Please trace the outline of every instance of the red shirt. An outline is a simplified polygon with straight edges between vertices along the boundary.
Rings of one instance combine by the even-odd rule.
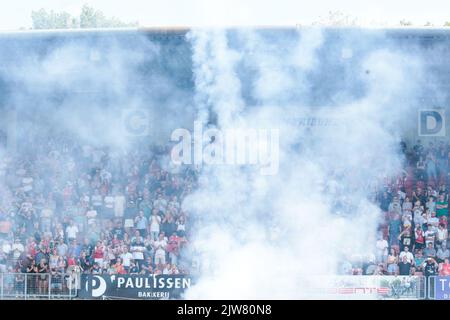
[[[422,229],[420,232],[417,232],[416,230],[416,243],[423,244],[424,242],[424,237]]]
[[[103,247],[97,247],[94,252],[94,259],[102,259],[104,254],[103,249]]]
[[[68,260],[68,266],[75,265],[76,265],[76,259],[73,257],[69,257]]]
[[[35,250],[36,245],[33,241],[30,245],[29,243],[28,250],[28,252],[34,257],[36,254],[36,248]]]
[[[444,263],[442,266],[442,268],[440,274],[441,275],[447,276],[450,275],[450,263],[446,264]]]
[[[114,267],[117,273],[120,274],[126,274],[126,270],[124,268],[122,264],[116,264]]]

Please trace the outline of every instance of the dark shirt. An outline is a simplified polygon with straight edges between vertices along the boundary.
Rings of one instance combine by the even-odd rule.
[[[117,237],[119,240],[123,240],[124,230],[122,227],[115,227],[113,230],[113,234],[117,235]]]
[[[407,263],[400,262],[399,265],[399,274],[402,275],[410,275],[411,263],[407,262]]]
[[[391,220],[389,224],[389,231],[391,235],[398,234],[400,233],[401,220]]]
[[[431,276],[435,275],[437,271],[436,267],[434,263],[426,263],[424,268],[425,276]]]
[[[87,256],[91,256],[93,251],[93,246],[90,244],[84,244],[82,247],[82,251],[85,251]]]
[[[130,274],[134,273],[138,273],[139,271],[138,267],[136,266],[132,266],[134,267],[131,267],[129,272]]]

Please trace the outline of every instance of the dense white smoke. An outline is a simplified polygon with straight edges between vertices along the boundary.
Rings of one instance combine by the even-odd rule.
[[[350,254],[366,255],[373,252],[381,212],[371,200],[372,184],[383,177],[396,174],[401,168],[402,159],[397,147],[400,141],[398,125],[408,112],[415,95],[421,70],[420,59],[397,50],[380,34],[378,47],[363,39],[350,36],[336,46],[343,46],[342,56],[327,57],[321,49],[325,41],[325,30],[307,29],[286,37],[281,31],[272,37],[254,30],[234,31],[192,31],[189,36],[193,49],[196,94],[204,103],[199,104],[199,114],[202,121],[215,114],[218,126],[222,130],[238,127],[280,129],[279,173],[264,177],[253,166],[205,166],[201,174],[199,190],[183,202],[184,208],[196,215],[200,222],[193,244],[200,254],[200,263],[203,268],[196,285],[186,293],[186,298],[227,299],[312,298],[310,289],[320,286],[320,276],[338,275],[339,263]],[[351,62],[352,73],[342,73],[340,89],[327,93],[328,82],[337,78],[332,67]],[[332,125],[312,127],[301,125],[300,118],[333,119]],[[333,106],[321,105],[316,101],[327,101],[320,93],[332,95]],[[243,98],[242,87],[250,88],[250,97]],[[360,95],[353,94],[357,85],[363,86]],[[313,72],[320,67],[322,71],[318,79]],[[358,59],[343,60],[358,54]]]
[[[317,277],[337,274],[341,262],[349,253],[365,255],[373,251],[381,212],[372,201],[373,183],[400,170],[402,159],[397,147],[412,105],[416,99],[422,70],[419,58],[402,50],[386,39],[381,31],[367,40],[356,32],[341,31],[339,41],[322,29],[263,32],[252,30],[231,31],[217,30],[194,30],[186,37],[192,47],[192,68],[195,85],[195,97],[188,86],[177,85],[177,77],[186,73],[182,66],[170,69],[171,65],[180,63],[159,45],[140,37],[132,43],[109,36],[100,41],[86,42],[75,40],[33,51],[27,56],[13,56],[27,49],[15,43],[20,50],[4,49],[0,54],[3,62],[0,77],[16,88],[5,103],[18,113],[17,137],[29,134],[33,137],[59,136],[66,132],[86,144],[111,147],[123,151],[168,141],[172,130],[192,127],[195,118],[206,126],[224,130],[238,128],[279,130],[278,169],[273,175],[263,175],[256,165],[202,165],[198,189],[184,201],[183,208],[197,220],[191,244],[195,249],[192,257],[200,259],[201,272],[196,284],[186,292],[186,298],[228,299],[303,298],[313,297],[308,290],[321,284]],[[122,131],[124,111],[134,108],[145,110],[151,122],[146,135],[133,144],[136,138]],[[165,158],[163,168],[173,168],[172,160]],[[0,194],[6,203],[9,196],[0,186]],[[308,125],[311,119],[328,125]],[[28,145],[23,138],[20,143],[25,149]],[[183,57],[189,60],[191,56],[186,51]]]
[[[98,147],[106,146],[121,151],[129,151],[135,141],[158,144],[168,142],[171,129],[193,123],[188,111],[191,104],[190,92],[176,83],[179,79],[166,71],[165,68],[177,73],[182,66],[173,66],[178,62],[169,58],[163,50],[163,45],[135,31],[127,36],[117,32],[111,34],[91,33],[80,34],[34,33],[17,36],[12,48],[6,47],[0,55],[4,60],[0,73],[2,80],[17,87],[5,102],[18,113],[18,139],[21,135],[46,136],[51,132],[55,136],[69,135],[81,142]],[[127,127],[134,125],[125,118],[132,115],[138,109],[146,114],[136,114],[142,123],[143,132],[134,132]],[[31,50],[24,56],[28,46],[33,46]],[[183,111],[182,118],[176,115]]]

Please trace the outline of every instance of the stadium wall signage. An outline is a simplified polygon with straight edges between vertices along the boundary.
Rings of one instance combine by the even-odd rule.
[[[437,276],[439,277],[436,277],[434,282],[435,288],[435,299],[438,300],[450,300],[450,277],[441,276]]]
[[[137,299],[180,299],[183,292],[191,286],[191,278],[183,275],[165,275],[151,276],[141,275],[95,275],[81,274],[81,281],[78,297],[85,299],[99,299],[111,297]]]
[[[423,109],[419,110],[418,117],[419,115],[418,122],[418,136],[439,136],[441,137],[446,135],[445,116],[445,109]]]
[[[417,276],[331,276],[317,278],[317,282],[322,284],[320,288],[312,288],[310,293],[312,296],[317,295],[318,298],[326,297],[332,299],[344,299],[348,298],[365,299],[412,299],[425,298],[425,281],[423,277]]]

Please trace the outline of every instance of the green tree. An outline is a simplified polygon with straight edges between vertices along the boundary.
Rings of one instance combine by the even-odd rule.
[[[402,20],[399,22],[400,26],[411,26],[414,24],[410,21],[409,21],[402,19],[404,20]]]
[[[105,28],[128,27],[135,27],[140,26],[138,22],[125,23],[114,17],[110,18],[105,16],[102,12],[87,5],[85,5],[81,8],[81,12],[79,16],[73,16],[66,12],[55,12],[53,11],[47,12],[44,8],[36,11],[32,11],[31,15],[33,27],[33,29],[57,29],[80,28]]]
[[[338,11],[329,11],[327,16],[323,18],[321,17],[319,20],[312,23],[314,25],[324,26],[345,27],[349,27],[356,26],[358,23],[358,19],[342,12]]]
[[[69,28],[72,22],[72,18],[70,14],[66,12],[62,12],[56,13],[53,11],[48,12],[43,9],[37,11],[33,11],[31,15],[34,29],[62,29]]]
[[[445,21],[444,27],[450,27],[450,23],[448,20],[446,23]]]
[[[100,11],[95,11],[94,8],[87,6],[89,5],[84,5],[81,10],[80,19],[80,28],[97,28],[99,23],[99,19],[103,16]]]

